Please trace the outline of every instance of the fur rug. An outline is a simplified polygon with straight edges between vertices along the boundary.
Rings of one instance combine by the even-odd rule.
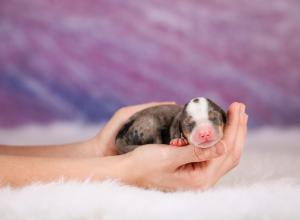
[[[19,189],[1,188],[0,193],[0,220],[28,219],[55,220],[79,219],[86,220],[105,220],[122,219],[127,220],[140,219],[232,219],[262,219],[266,220],[287,219],[300,219],[300,212],[299,208],[300,200],[300,165],[299,161],[300,149],[300,135],[299,129],[292,129],[283,131],[279,129],[264,129],[250,132],[247,145],[240,165],[223,178],[217,186],[205,192],[187,192],[165,193],[153,190],[145,190],[120,184],[112,181],[98,182],[68,182],[60,181],[43,185],[38,183]],[[55,129],[51,128],[31,128],[33,133],[31,138],[30,129],[7,131],[0,131],[0,141],[6,143],[13,143],[11,140],[18,140],[14,143],[31,143],[33,134],[46,144],[56,136],[56,141],[65,142],[71,140],[84,138],[95,133],[97,129],[88,128],[86,134],[81,134],[85,129],[80,125],[77,130],[75,125],[69,126],[73,128],[69,135],[61,135],[58,130],[69,130],[67,125],[56,125]],[[52,130],[56,132],[51,134]]]

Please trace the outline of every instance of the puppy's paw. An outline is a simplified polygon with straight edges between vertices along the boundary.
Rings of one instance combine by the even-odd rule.
[[[173,139],[170,141],[170,145],[180,147],[188,145],[188,141],[184,138],[175,138],[177,139]]]

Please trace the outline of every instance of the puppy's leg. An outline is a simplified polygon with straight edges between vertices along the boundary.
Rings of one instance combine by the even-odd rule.
[[[185,146],[189,144],[187,140],[184,138],[174,138],[176,139],[172,139],[170,142],[170,145],[180,147]]]

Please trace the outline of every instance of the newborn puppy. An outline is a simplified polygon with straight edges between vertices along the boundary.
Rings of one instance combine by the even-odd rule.
[[[183,106],[175,105],[161,105],[148,108],[134,114],[120,130],[116,137],[116,143],[117,149],[120,154],[134,150],[137,146],[148,144],[169,144],[175,146],[184,146],[190,144],[198,147],[205,148],[212,146],[222,138],[223,134],[223,129],[226,122],[226,114],[219,106],[207,98],[200,97],[193,99]]]

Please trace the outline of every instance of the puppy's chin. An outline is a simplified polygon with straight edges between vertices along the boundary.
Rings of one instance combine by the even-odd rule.
[[[202,143],[190,143],[196,147],[203,148],[208,148],[213,146],[221,139],[216,139],[218,140],[213,140],[208,142]]]

